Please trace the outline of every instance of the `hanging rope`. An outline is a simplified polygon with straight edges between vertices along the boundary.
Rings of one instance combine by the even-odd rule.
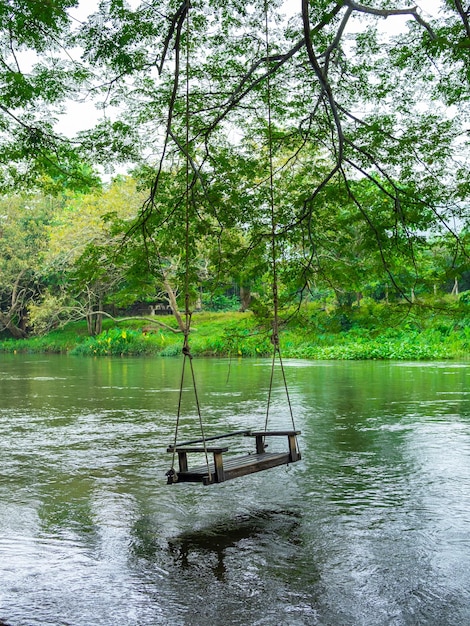
[[[167,472],[168,482],[176,482],[177,476],[175,469],[177,439],[182,409],[182,401],[187,361],[189,361],[191,378],[202,441],[209,480],[212,483],[212,475],[210,469],[209,459],[197,388],[195,375],[189,341],[191,322],[190,297],[190,215],[191,203],[190,156],[190,130],[189,126],[190,106],[190,82],[189,78],[190,60],[190,5],[188,4],[186,19],[186,70],[185,93],[185,184],[185,265],[185,313],[184,338],[182,351],[183,355],[183,361],[179,392],[176,424],[174,437],[171,469]]]
[[[271,88],[271,79],[269,69],[270,55],[268,0],[265,0],[264,6],[265,26],[265,39],[267,74],[266,92],[267,104],[268,161],[269,173],[268,197],[271,221],[271,254],[272,276],[273,318],[271,339],[273,346],[272,362],[264,430],[267,431],[276,364],[276,358],[278,358],[291,419],[293,430],[296,430],[294,416],[289,394],[279,341],[279,310],[278,287],[277,256],[277,247],[276,243],[277,231],[277,223],[274,193],[274,181],[272,115]]]

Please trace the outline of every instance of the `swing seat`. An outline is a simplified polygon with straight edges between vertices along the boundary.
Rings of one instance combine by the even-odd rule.
[[[254,431],[248,430],[200,439],[168,447],[166,452],[178,454],[179,471],[175,473],[171,470],[167,473],[169,485],[178,482],[199,482],[205,485],[209,485],[222,482],[282,465],[286,465],[300,460],[301,456],[297,444],[297,436],[301,432],[296,430],[280,431]],[[239,435],[255,438],[256,452],[234,457],[224,457],[224,453],[228,452],[229,446],[200,446],[206,442]],[[286,436],[288,441],[288,450],[280,452],[266,452],[265,437],[279,437]],[[213,462],[189,468],[188,463],[188,454],[196,453],[200,454],[206,452],[213,455]]]

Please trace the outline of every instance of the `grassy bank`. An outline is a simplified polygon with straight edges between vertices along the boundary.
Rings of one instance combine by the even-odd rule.
[[[279,332],[283,357],[315,359],[383,359],[416,360],[465,359],[470,356],[470,316],[465,307],[442,307],[438,309],[418,307],[392,307],[375,303],[351,309],[334,309],[330,311],[313,305],[284,319]],[[22,340],[5,339],[0,342],[0,352],[67,353],[90,356],[148,355],[173,356],[180,354],[183,336],[166,328],[137,318],[120,323],[105,319],[103,332],[97,337],[87,337],[86,323],[76,323],[43,336]],[[271,352],[269,320],[263,323],[250,313],[233,313],[200,313],[193,316],[193,331],[191,335],[191,351],[196,356],[236,356],[245,357],[268,356]],[[176,324],[171,317],[155,317],[156,322],[161,322],[176,329]]]

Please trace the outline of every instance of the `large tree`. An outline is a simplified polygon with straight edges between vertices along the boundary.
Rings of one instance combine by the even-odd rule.
[[[120,0],[105,0],[79,32],[85,59],[107,80],[95,82],[95,94],[103,93],[103,105],[122,108],[123,129],[132,128],[139,133],[142,154],[155,168],[149,198],[142,211],[144,231],[153,213],[166,228],[175,214],[172,208],[163,220],[160,194],[165,193],[164,175],[177,166],[190,170],[180,187],[180,203],[189,188],[192,222],[208,214],[222,227],[251,225],[252,237],[268,238],[269,188],[271,180],[275,186],[314,154],[322,167],[303,179],[302,192],[290,194],[288,212],[278,203],[275,218],[278,237],[307,231],[312,252],[318,247],[313,227],[336,187],[352,201],[371,235],[391,283],[402,289],[389,243],[395,235],[403,253],[413,260],[415,243],[423,231],[447,230],[457,251],[463,244],[457,233],[465,220],[469,185],[468,173],[469,13],[459,1],[445,0],[426,14],[408,0],[356,2],[352,0],[298,0],[289,19],[282,17],[283,3],[275,0],[237,0],[147,1],[133,8]],[[243,178],[231,175],[221,157],[224,151],[237,152],[242,159],[265,155],[265,170],[252,191],[246,188]],[[239,203],[222,204],[213,189],[223,183],[225,196],[239,196]],[[373,203],[357,190],[357,180],[368,181],[373,190]],[[385,228],[383,206],[387,206],[387,234]],[[386,20],[393,33],[382,28]],[[270,173],[269,159],[276,164]]]
[[[40,187],[49,192],[57,193],[65,187],[83,190],[100,182],[94,166],[109,163],[111,154],[115,162],[135,157],[131,129],[127,128],[128,140],[124,143],[117,141],[114,128],[123,131],[123,123],[104,120],[95,128],[75,137],[59,132],[58,122],[67,114],[67,104],[74,101],[84,104],[83,120],[90,116],[90,109],[87,105],[89,90],[93,90],[93,68],[80,59],[80,48],[75,37],[78,20],[72,13],[79,5],[79,0],[0,0],[0,193]]]
[[[22,338],[26,336],[29,324],[28,307],[40,295],[44,277],[42,270],[48,243],[48,226],[52,220],[57,209],[56,202],[50,198],[37,195],[12,195],[0,199],[0,332],[6,330],[16,338]]]
[[[140,292],[135,283],[128,285],[125,276],[127,268],[116,257],[122,238],[116,234],[128,229],[144,199],[144,195],[136,190],[135,181],[129,177],[119,176],[103,189],[91,191],[85,194],[70,193],[63,196],[61,210],[56,212],[47,230],[48,240],[47,251],[43,255],[43,266],[44,284],[40,295],[30,307],[30,316],[35,332],[44,332],[60,324],[86,318],[90,334],[98,334],[101,330],[104,304],[128,304],[139,298]],[[116,228],[117,223],[121,224],[121,230]]]
[[[450,258],[466,258],[467,251],[459,234],[468,219],[468,174],[469,12],[458,0],[442,0],[426,13],[409,0],[301,0],[289,4],[290,16],[283,16],[284,4],[278,0],[148,0],[130,5],[122,0],[102,0],[94,13],[72,30],[68,10],[76,3],[71,0],[51,3],[27,2],[0,2],[3,43],[2,158],[3,185],[45,176],[53,185],[82,172],[84,155],[96,162],[118,158],[144,166],[150,189],[138,225],[151,263],[161,265],[156,257],[179,259],[185,246],[191,259],[198,259],[197,248],[205,236],[217,243],[225,231],[241,229],[247,250],[233,257],[239,269],[246,251],[265,262],[273,229],[277,238],[277,253],[287,259],[302,247],[297,286],[300,291],[311,281],[312,273],[336,281],[339,272],[326,259],[338,258],[347,241],[373,248],[392,286],[408,291],[410,277],[402,284],[400,254],[415,265],[423,235],[446,232],[454,248]],[[103,121],[70,143],[53,132],[50,110],[71,96],[85,98],[102,107]],[[340,211],[342,203],[355,206],[353,226]],[[28,50],[37,54],[30,70],[26,71],[21,55]],[[178,267],[197,275],[196,265]],[[185,218],[191,223],[189,237],[185,237]]]

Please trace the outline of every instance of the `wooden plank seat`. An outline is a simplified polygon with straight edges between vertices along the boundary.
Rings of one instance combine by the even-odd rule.
[[[260,471],[295,462],[301,459],[296,438],[300,431],[288,430],[290,431],[239,431],[228,434],[206,437],[205,442],[241,435],[255,438],[256,452],[232,457],[225,457],[224,453],[228,452],[229,446],[212,445],[200,446],[205,440],[195,440],[168,447],[167,452],[178,454],[179,471],[175,473],[172,469],[167,473],[169,485],[178,482],[201,482],[205,485],[215,484]],[[266,452],[266,438],[286,436],[288,440],[288,450],[279,452]],[[196,453],[200,454],[206,452],[213,455],[212,462],[189,468],[188,463],[188,454]]]

